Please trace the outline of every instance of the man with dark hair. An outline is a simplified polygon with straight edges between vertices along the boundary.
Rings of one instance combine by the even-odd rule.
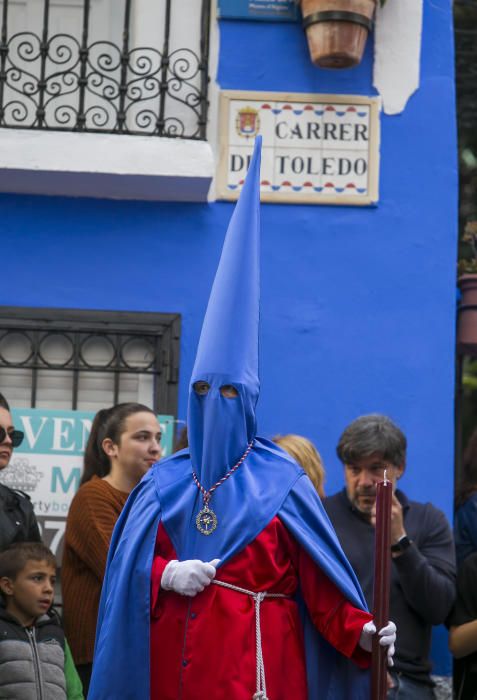
[[[16,579],[18,574],[23,570],[29,561],[43,562],[51,568],[56,569],[56,560],[54,555],[49,548],[41,542],[20,542],[12,545],[0,553],[0,580],[3,578]],[[4,591],[0,585],[0,594]]]
[[[41,541],[40,533],[29,496],[21,491],[11,489],[0,483],[0,552],[13,543],[25,541]],[[5,469],[10,462],[14,448],[18,447],[24,439],[24,433],[14,427],[8,403],[4,396],[0,393],[0,470]]]
[[[396,486],[405,469],[407,444],[405,434],[387,417],[378,413],[359,417],[345,429],[338,442],[337,453],[344,466],[346,487],[340,492],[324,500],[324,505],[347,557],[355,571],[371,610],[372,608],[376,484],[384,479],[384,469],[394,488],[391,521],[391,544],[392,566],[390,618],[396,622],[398,631],[394,668],[391,673],[394,684],[387,697],[402,700],[435,698],[430,673],[429,655],[432,625],[443,623],[451,609],[455,594],[455,569],[454,548],[451,531],[445,515],[429,503],[423,504],[411,501]]]

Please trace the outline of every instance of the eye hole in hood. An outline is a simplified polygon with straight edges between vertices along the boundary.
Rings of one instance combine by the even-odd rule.
[[[226,384],[221,386],[219,390],[221,395],[225,398],[232,399],[236,399],[239,395],[239,394],[237,390],[233,385],[229,384]]]
[[[194,382],[193,387],[193,391],[200,396],[204,396],[207,395],[210,389],[210,385],[208,382],[199,380],[199,381]]]

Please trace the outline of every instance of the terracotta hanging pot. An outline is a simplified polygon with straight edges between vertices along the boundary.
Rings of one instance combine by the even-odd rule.
[[[306,32],[311,58],[314,64],[326,68],[348,68],[356,65],[361,61],[368,34],[373,26],[377,0],[300,0],[304,27]]]
[[[460,353],[472,355],[477,355],[477,273],[470,273],[461,275],[458,282],[461,292],[461,298],[458,313],[457,338],[457,346]]]

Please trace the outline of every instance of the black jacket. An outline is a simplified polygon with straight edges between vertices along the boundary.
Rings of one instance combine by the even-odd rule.
[[[12,544],[17,542],[30,541],[41,541],[39,529],[29,496],[21,491],[13,490],[0,483],[0,551],[2,551]]]
[[[464,559],[458,570],[457,589],[457,600],[448,622],[449,626],[458,626],[468,623],[477,619],[477,551]],[[454,661],[454,685],[455,697],[459,700],[477,700],[477,651]]]
[[[429,658],[432,626],[443,623],[451,610],[455,597],[455,555],[452,534],[445,515],[430,503],[424,504],[408,500],[404,493],[398,490],[396,495],[403,508],[404,527],[413,544],[400,556],[392,560],[390,618],[397,626],[396,652],[394,658],[395,670],[416,681],[431,684],[430,674],[431,666]],[[372,611],[375,533],[374,527],[354,508],[344,490],[324,500],[324,506],[336,531],[344,551],[356,573],[369,607]]]

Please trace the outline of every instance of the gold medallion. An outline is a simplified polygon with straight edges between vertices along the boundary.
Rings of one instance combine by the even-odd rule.
[[[199,512],[196,518],[196,524],[197,528],[202,534],[206,535],[210,535],[217,527],[218,522],[217,517],[213,510],[208,507],[208,505],[204,505],[204,506]]]

